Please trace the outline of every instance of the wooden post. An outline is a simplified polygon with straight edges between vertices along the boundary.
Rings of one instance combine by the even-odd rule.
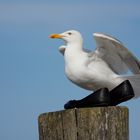
[[[128,109],[125,107],[121,107],[118,106],[114,107],[103,107],[89,108],[73,109],[47,113],[41,114],[39,117],[39,140],[127,140],[129,139],[128,120]]]

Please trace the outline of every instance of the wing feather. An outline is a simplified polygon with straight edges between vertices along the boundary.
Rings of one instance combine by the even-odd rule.
[[[122,74],[125,73],[130,70],[131,72],[135,74],[139,74],[140,72],[140,61],[126,48],[124,46],[120,41],[108,35],[103,34],[99,33],[94,33],[94,38],[96,42],[97,47],[95,51],[96,55],[101,58],[105,61],[106,61],[109,66],[113,69],[112,70],[118,74]]]

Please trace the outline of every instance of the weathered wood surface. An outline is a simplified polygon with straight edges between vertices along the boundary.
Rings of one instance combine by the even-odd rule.
[[[127,140],[129,139],[129,135],[128,116],[128,110],[126,107],[122,107],[116,106],[118,107],[105,107],[91,108],[73,109],[47,113],[41,114],[39,117],[39,140]]]

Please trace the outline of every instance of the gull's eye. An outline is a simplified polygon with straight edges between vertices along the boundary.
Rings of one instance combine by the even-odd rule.
[[[73,33],[69,32],[68,31],[68,35],[71,35]]]

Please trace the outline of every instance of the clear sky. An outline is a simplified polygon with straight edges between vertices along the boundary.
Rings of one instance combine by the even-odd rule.
[[[92,36],[92,32],[103,32],[114,36],[123,42],[126,47],[130,50],[140,59],[140,1],[136,0],[115,0],[117,1],[107,0],[103,1],[99,0],[76,0],[78,1],[73,0],[69,1],[61,0],[56,1],[52,0],[0,0],[0,140],[38,140],[38,123],[37,121],[39,114],[52,111],[62,110],[64,103],[71,99],[79,99],[89,94],[89,91],[84,90],[74,85],[65,78],[63,56],[58,51],[58,47],[64,42],[57,40],[52,40],[48,38],[49,34],[54,33],[59,33],[71,29],[79,30],[83,34],[85,48],[95,49],[95,43]],[[139,126],[140,122],[140,99],[133,100],[120,104],[127,106],[130,112],[130,139],[133,140],[140,138],[140,130]]]

